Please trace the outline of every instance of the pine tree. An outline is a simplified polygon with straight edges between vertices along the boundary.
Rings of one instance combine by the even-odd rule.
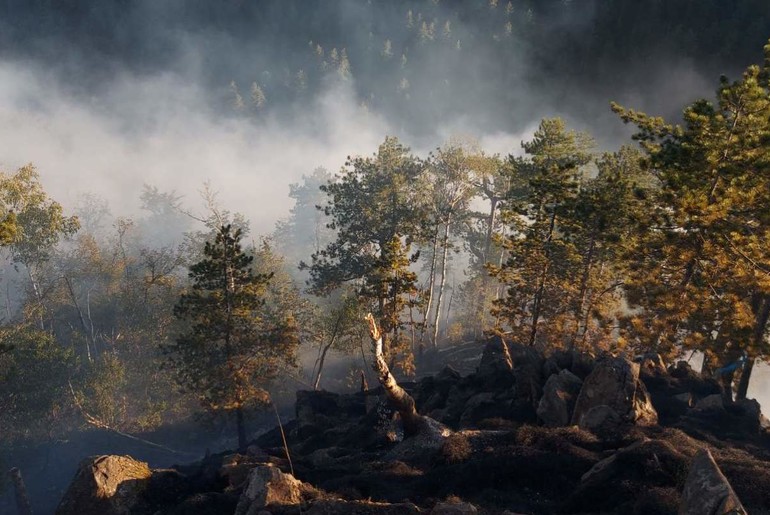
[[[356,158],[349,160],[339,180],[326,185],[321,189],[328,194],[328,203],[323,209],[330,221],[328,227],[337,231],[337,239],[312,256],[312,263],[300,265],[309,270],[311,291],[325,296],[346,283],[355,282],[360,296],[371,304],[387,336],[386,349],[389,359],[400,359],[404,369],[411,370],[412,354],[402,330],[405,324],[401,314],[412,302],[417,290],[415,273],[408,268],[419,258],[412,246],[424,221],[424,213],[420,210],[414,185],[423,172],[424,164],[409,153],[409,149],[398,142],[396,138],[388,137],[373,158]]]
[[[290,314],[276,323],[266,320],[264,297],[271,275],[254,273],[252,269],[253,258],[242,251],[240,243],[241,232],[227,225],[220,228],[213,243],[207,242],[204,249],[204,258],[190,267],[191,288],[181,296],[173,313],[185,327],[174,343],[167,350],[181,387],[197,394],[203,406],[214,413],[235,413],[239,448],[244,448],[247,442],[244,413],[247,408],[268,403],[270,398],[265,389],[276,376],[282,364],[293,364],[297,343],[297,329]]]
[[[623,120],[638,125],[637,137],[662,184],[645,223],[647,230],[641,232],[635,243],[628,292],[631,305],[641,310],[632,328],[653,349],[676,352],[684,348],[702,349],[713,367],[734,361],[743,351],[749,355],[749,362],[767,352],[766,333],[770,304],[770,255],[766,243],[770,235],[770,162],[767,157],[770,134],[770,44],[765,47],[765,66],[750,66],[739,81],[732,83],[723,78],[718,89],[716,103],[700,100],[684,109],[684,126],[673,126],[660,119],[613,105]],[[743,397],[748,384],[748,374],[739,393]],[[728,394],[733,377],[725,376]]]
[[[528,157],[510,159],[515,174],[528,180],[527,186],[514,194],[506,203],[506,215],[510,225],[510,236],[504,244],[509,257],[501,268],[493,267],[492,272],[508,287],[507,296],[498,302],[499,313],[508,321],[517,337],[531,346],[538,342],[542,323],[547,320],[550,329],[565,335],[569,316],[566,307],[576,294],[575,277],[580,268],[580,253],[571,234],[575,232],[574,204],[579,192],[585,166],[590,162],[592,142],[586,134],[567,130],[561,119],[547,119],[542,121],[531,142],[521,143]]]

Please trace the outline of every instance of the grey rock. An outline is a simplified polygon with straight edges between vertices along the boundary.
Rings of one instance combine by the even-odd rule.
[[[405,439],[396,445],[383,456],[384,461],[399,461],[410,462],[419,461],[431,458],[440,451],[445,441],[453,432],[447,427],[434,419],[424,417],[424,425],[418,434]]]
[[[477,376],[493,376],[499,373],[513,372],[513,364],[508,347],[502,338],[498,337],[494,337],[489,339],[485,346],[477,371]]]
[[[460,418],[460,426],[463,427],[467,426],[472,423],[476,422],[483,417],[484,412],[493,411],[497,403],[495,401],[495,394],[492,392],[483,392],[473,396],[466,401],[464,405],[464,410]]]
[[[673,399],[674,399],[690,407],[693,405],[693,397],[691,393],[687,392],[684,393],[673,395]]]
[[[699,451],[693,459],[683,491],[678,515],[723,515],[732,514],[739,515],[747,513],[731,486],[715,462],[709,450],[704,448]]]
[[[632,409],[630,416],[631,420],[637,425],[644,426],[652,426],[658,424],[658,414],[653,404],[650,396],[645,385],[641,380],[637,380]]]
[[[592,408],[581,417],[578,426],[582,429],[588,430],[600,437],[611,437],[617,434],[623,424],[623,420],[619,414],[612,408],[606,405],[599,405]]]
[[[724,409],[724,403],[723,396],[719,394],[715,394],[707,396],[701,399],[695,404],[694,408],[700,410],[707,410]]]
[[[286,474],[276,467],[271,465],[256,466],[251,472],[248,479],[248,484],[242,493],[236,508],[235,515],[255,515],[266,506],[271,504],[284,505],[295,505],[301,503],[301,494],[302,482],[296,479],[290,474]]]
[[[147,464],[126,456],[104,455],[106,456],[92,456],[82,461],[74,478],[56,510],[56,515],[124,515],[140,512],[141,497],[147,486],[152,473]]]
[[[574,407],[583,382],[575,375],[567,370],[562,370],[557,374],[551,375],[544,386],[543,393],[537,408],[537,414],[546,426],[553,427],[565,426],[569,424]]]
[[[654,408],[647,390],[639,379],[640,368],[638,364],[619,357],[605,359],[599,362],[585,380],[578,397],[572,417],[572,423],[580,425],[581,420],[592,408],[603,405],[607,406],[620,416],[622,420],[642,425],[652,425],[657,424],[657,413]]]
[[[533,410],[536,410],[540,399],[542,395],[543,383],[543,368],[545,359],[541,352],[530,346],[514,343],[509,343],[508,348],[513,364],[513,374],[515,378],[515,398],[520,400],[525,401],[531,405]]]

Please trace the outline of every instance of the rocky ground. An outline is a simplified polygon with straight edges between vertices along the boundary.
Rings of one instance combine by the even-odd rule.
[[[338,514],[604,513],[675,514],[770,513],[770,438],[757,401],[725,402],[718,382],[702,377],[683,362],[666,367],[658,357],[650,356],[638,363],[614,356],[593,357],[586,354],[562,351],[546,356],[531,348],[493,338],[486,343],[475,373],[463,376],[450,367],[405,387],[432,430],[406,434],[398,413],[389,407],[379,388],[349,395],[303,391],[297,393],[296,418],[284,425],[288,457],[279,427],[267,433],[240,452],[212,455],[195,464],[156,471],[128,457],[104,456],[85,459],[57,511],[61,515],[118,514]]]

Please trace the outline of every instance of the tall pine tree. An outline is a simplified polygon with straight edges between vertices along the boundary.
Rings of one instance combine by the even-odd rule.
[[[745,397],[752,361],[767,353],[766,333],[770,307],[770,254],[767,243],[770,233],[770,120],[770,47],[765,47],[765,66],[749,66],[741,80],[731,83],[722,78],[715,103],[701,99],[684,110],[684,126],[673,126],[660,119],[614,105],[623,120],[638,125],[637,139],[641,141],[652,169],[660,179],[661,187],[642,231],[632,247],[632,274],[627,288],[630,304],[640,310],[634,328],[655,350],[677,350],[683,347],[703,350],[712,367],[735,361],[743,351],[750,357],[738,394]],[[733,377],[724,375],[726,390],[730,394]]]
[[[190,267],[191,288],[181,297],[173,312],[185,327],[175,342],[167,350],[172,364],[175,368],[180,385],[197,395],[203,406],[214,413],[235,413],[239,448],[245,448],[247,436],[244,413],[247,408],[269,403],[269,397],[265,389],[276,376],[282,365],[294,363],[298,341],[296,325],[290,314],[277,322],[266,319],[264,296],[272,274],[255,274],[252,269],[253,257],[245,254],[240,245],[241,232],[226,225],[218,229],[214,242],[206,242],[203,259]]]
[[[402,315],[407,306],[415,301],[417,275],[409,268],[417,259],[418,254],[411,249],[424,221],[424,212],[417,201],[418,193],[414,186],[424,170],[424,164],[394,137],[387,137],[374,157],[350,159],[338,180],[321,187],[328,194],[328,203],[323,209],[330,220],[329,227],[337,231],[337,239],[312,256],[312,264],[301,265],[309,270],[311,291],[320,294],[328,294],[345,283],[356,282],[360,297],[369,303],[381,322],[385,340],[386,354],[391,361],[398,359],[405,370],[411,370],[413,357],[407,336],[402,329],[405,324]]]

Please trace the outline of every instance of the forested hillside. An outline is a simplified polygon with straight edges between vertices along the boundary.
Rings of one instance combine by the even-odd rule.
[[[0,146],[0,453],[45,445],[98,429],[152,445],[150,432],[192,422],[220,446],[234,441],[242,449],[261,429],[265,409],[284,408],[297,389],[352,390],[371,375],[370,339],[362,317],[371,311],[382,329],[385,360],[398,378],[410,379],[435,370],[440,350],[499,334],[547,354],[560,350],[635,356],[653,353],[668,361],[703,356],[703,373],[721,380],[727,402],[747,398],[755,365],[770,357],[770,11],[764,1],[499,0],[158,2],[9,0],[0,5],[0,77],[8,77],[8,102],[0,102],[4,139],[26,145]],[[172,172],[142,172],[142,155],[161,156]],[[101,127],[109,139],[79,140],[78,127]],[[187,143],[187,122],[204,136]],[[127,162],[137,156],[136,178]],[[203,168],[211,182],[196,182]]]
[[[305,105],[321,90],[329,74],[352,79],[357,102],[387,117],[400,132],[409,131],[419,138],[432,135],[435,123],[449,123],[461,116],[467,123],[450,128],[476,134],[498,130],[520,130],[545,114],[560,113],[591,129],[604,141],[618,142],[605,107],[609,100],[628,102],[671,118],[679,115],[682,105],[710,92],[713,79],[721,74],[735,76],[760,57],[770,19],[765,3],[759,0],[737,2],[685,0],[637,2],[629,0],[518,0],[308,1],[227,1],[212,3],[178,0],[167,2],[84,1],[76,2],[10,0],[4,3],[2,45],[16,59],[30,59],[61,69],[60,79],[80,96],[107,88],[126,70],[145,76],[194,68],[215,106],[230,102],[251,115]]]

